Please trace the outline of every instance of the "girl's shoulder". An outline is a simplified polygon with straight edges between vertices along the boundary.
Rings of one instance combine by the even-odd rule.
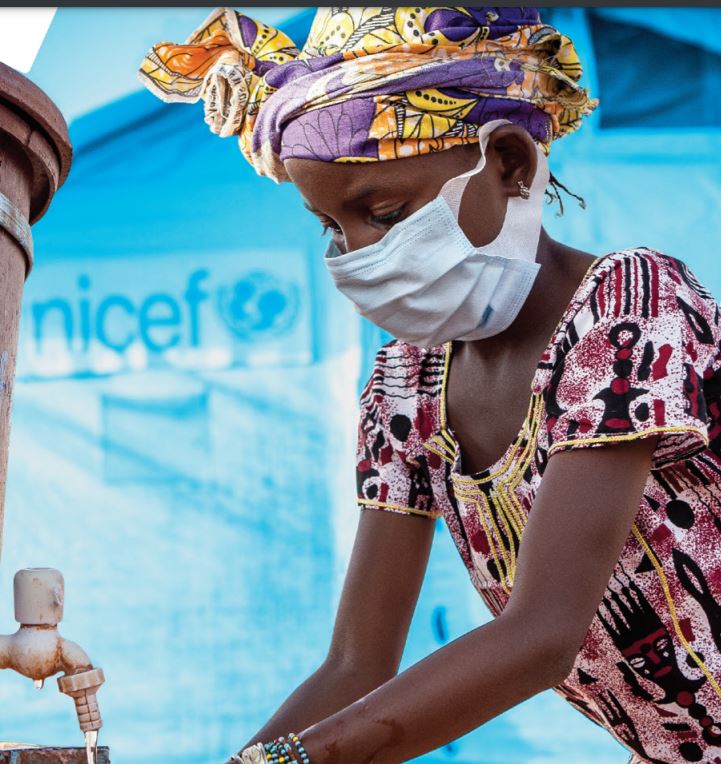
[[[705,364],[718,354],[721,346],[721,312],[713,296],[683,261],[648,247],[635,247],[614,252],[598,259],[592,264],[562,318],[540,365],[541,375],[545,378],[553,372],[559,373],[566,361],[578,364],[582,356],[599,357],[617,343],[638,343],[650,353],[652,347],[684,343],[697,355],[698,364]]]
[[[649,247],[636,247],[616,251],[598,259],[592,266],[584,301],[595,296],[598,308],[602,312],[610,312],[614,317],[637,315],[643,318],[655,317],[659,311],[680,310],[682,301],[688,304],[698,305],[706,310],[716,310],[717,304],[712,294],[698,279],[684,261]]]
[[[690,268],[681,260],[648,247],[636,247],[615,251],[594,261],[576,292],[558,326],[552,342],[555,349],[572,344],[593,327],[600,328],[606,325],[627,322],[634,323],[641,327],[663,331],[663,326],[681,320],[694,322],[696,316],[714,335],[721,331],[718,305],[710,291],[700,282]]]

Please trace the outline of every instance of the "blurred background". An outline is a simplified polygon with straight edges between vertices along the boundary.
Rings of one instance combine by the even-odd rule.
[[[182,41],[206,18],[210,8],[60,8],[28,75],[55,100],[69,121],[76,157],[67,182],[34,232],[37,260],[25,291],[11,441],[4,551],[0,567],[0,632],[12,632],[12,575],[24,566],[58,566],[67,578],[64,635],[81,643],[107,674],[99,698],[106,725],[100,735],[117,764],[221,762],[259,728],[280,703],[324,658],[358,516],[353,496],[357,396],[384,337],[337,295],[323,267],[321,229],[289,184],[278,187],[255,174],[238,152],[236,140],[213,137],[203,122],[201,107],[165,105],[140,88],[135,72],[146,50],[158,40]],[[554,237],[599,255],[625,247],[648,245],[683,259],[719,297],[721,222],[721,42],[708,31],[721,24],[720,9],[547,9],[542,16],[574,39],[585,65],[585,83],[602,104],[581,131],[554,144],[550,165],[559,179],[588,203],[584,212],[568,197],[562,218],[549,206],[545,223]],[[425,763],[623,764],[629,758],[619,745],[549,691],[423,759]],[[488,619],[441,520],[404,660],[404,667]],[[72,704],[50,683],[41,693],[19,675],[0,671],[0,739],[59,745],[81,744]],[[244,12],[280,26],[301,46],[312,20],[313,9],[243,8]]]

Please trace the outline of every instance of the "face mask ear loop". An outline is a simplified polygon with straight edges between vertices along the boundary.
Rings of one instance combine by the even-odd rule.
[[[490,134],[498,127],[504,124],[513,124],[508,120],[499,119],[483,124],[479,130],[479,139],[480,157],[478,163],[474,168],[448,180],[442,187],[439,194],[446,202],[451,210],[456,220],[458,220],[462,198],[467,185],[471,178],[483,170],[486,161],[485,150]]]

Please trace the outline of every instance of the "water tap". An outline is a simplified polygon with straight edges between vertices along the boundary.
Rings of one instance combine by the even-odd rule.
[[[93,666],[88,656],[80,646],[58,634],[57,626],[63,617],[64,581],[61,571],[50,568],[29,568],[19,570],[14,576],[14,596],[15,618],[21,627],[12,635],[0,635],[0,669],[11,669],[33,680],[36,687],[42,687],[45,679],[61,671],[65,674],[58,678],[59,690],[74,699],[78,722],[86,738],[86,745],[96,747],[97,733],[102,724],[96,696],[97,691],[104,681],[103,670]]]

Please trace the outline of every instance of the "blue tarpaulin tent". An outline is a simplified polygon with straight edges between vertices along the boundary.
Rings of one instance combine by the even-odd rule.
[[[203,125],[201,108],[167,106],[141,90],[72,122],[75,166],[47,217],[35,228],[37,261],[24,296],[1,578],[3,624],[12,623],[10,583],[14,569],[30,565],[54,565],[66,573],[67,601],[63,633],[82,644],[109,677],[99,696],[114,761],[140,763],[169,759],[184,764],[220,761],[253,733],[291,690],[323,660],[356,522],[353,467],[357,391],[383,338],[336,293],[323,269],[320,226],[304,209],[294,188],[259,178],[240,156],[234,139],[219,140]],[[696,9],[552,9],[547,17],[576,41],[587,68],[586,81],[603,104],[580,132],[553,146],[552,171],[588,204],[583,212],[570,200],[561,219],[549,207],[546,226],[557,239],[598,254],[636,244],[655,247],[686,260],[704,282],[721,295],[718,259],[721,125],[715,93],[721,86],[718,45],[688,33],[720,22],[721,11]],[[618,744],[548,692],[425,758],[429,762],[623,762],[628,758]],[[487,619],[440,521],[432,558],[404,660],[405,666]],[[38,694],[21,676],[0,676],[0,738],[74,745],[78,737],[71,704],[50,689]],[[306,34],[312,14],[304,11],[285,26],[297,42]]]

